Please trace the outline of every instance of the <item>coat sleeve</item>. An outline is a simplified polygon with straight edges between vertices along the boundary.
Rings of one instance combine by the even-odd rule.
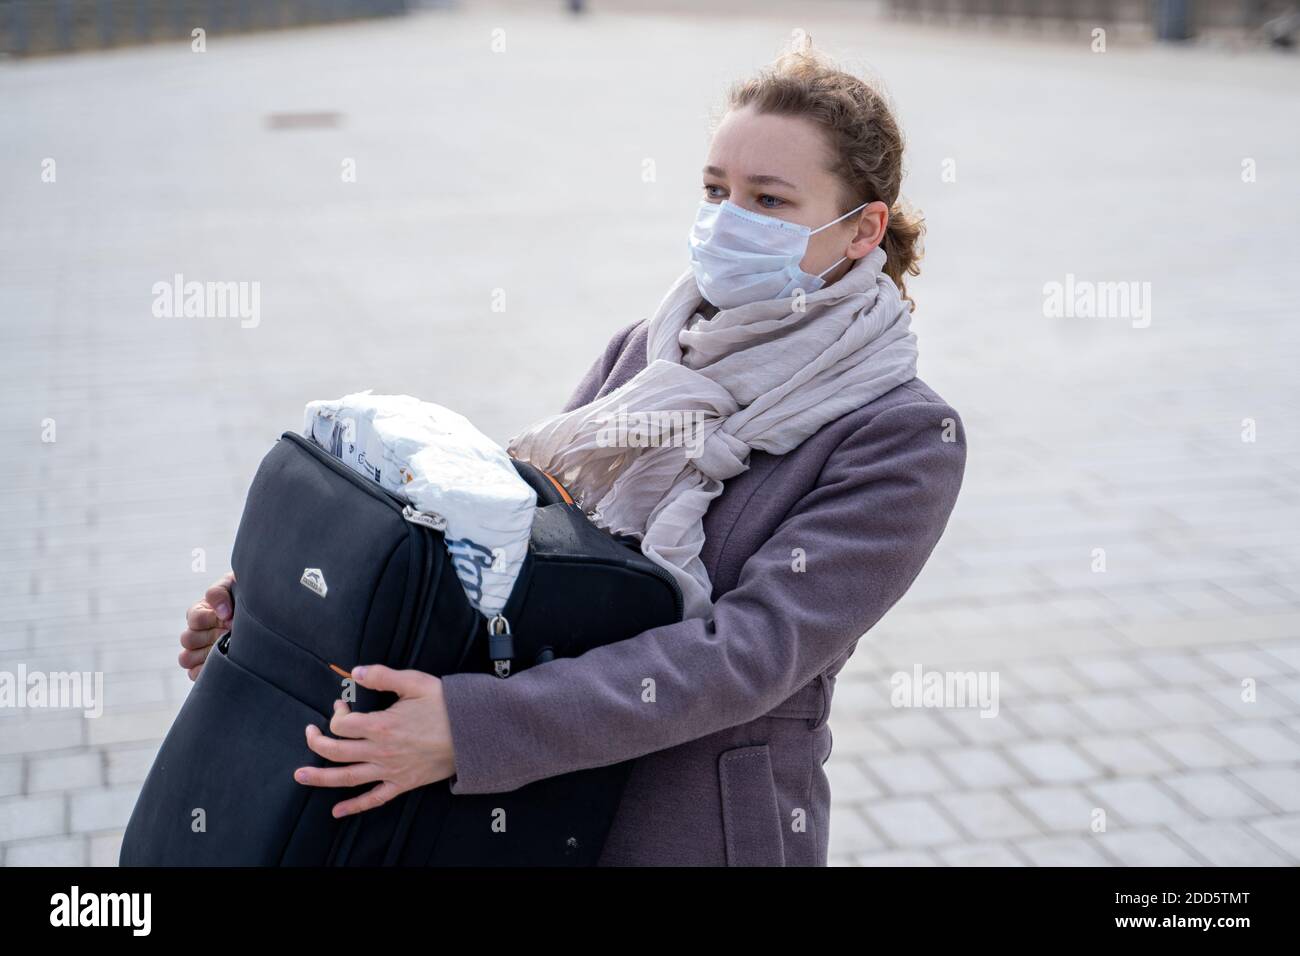
[[[793,506],[770,538],[744,564],[736,587],[717,599],[712,622],[693,619],[647,630],[632,638],[525,670],[504,680],[484,673],[458,673],[442,677],[457,769],[449,784],[455,794],[506,792],[542,778],[631,759],[751,721],[771,711],[835,662],[903,595],[925,563],[945,527],[961,483],[966,455],[964,431],[955,410],[940,401],[888,407],[851,435],[828,458],[816,485]]]
[[[561,411],[568,412],[589,402],[595,397],[604,384],[623,349],[629,335],[641,320],[637,320],[617,331],[610,339],[601,355],[598,356],[581,379]]]

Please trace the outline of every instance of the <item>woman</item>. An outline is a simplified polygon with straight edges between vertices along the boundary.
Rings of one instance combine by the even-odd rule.
[[[705,162],[703,196],[690,241],[691,267],[675,282],[653,316],[617,331],[561,412],[512,440],[511,452],[565,478],[604,527],[643,533],[643,547],[672,569],[687,598],[687,620],[501,680],[489,674],[432,675],[373,666],[352,670],[359,683],[400,695],[390,710],[362,715],[338,701],[329,734],[307,726],[308,747],[342,767],[302,768],[295,776],[306,786],[376,786],[335,808],[335,815],[365,811],[408,789],[450,778],[452,793],[501,793],[552,775],[637,758],[600,864],[826,865],[830,793],[823,767],[833,743],[827,722],[835,677],[865,633],[906,591],[937,543],[954,504],[965,467],[965,438],[956,412],[915,376],[916,349],[903,277],[916,274],[921,226],[899,202],[903,145],[897,124],[879,93],[806,50],[781,56],[772,68],[734,88]],[[693,456],[680,444],[630,450],[593,439],[614,410],[695,413],[699,430]],[[180,661],[194,675],[232,615],[227,577],[190,611]]]

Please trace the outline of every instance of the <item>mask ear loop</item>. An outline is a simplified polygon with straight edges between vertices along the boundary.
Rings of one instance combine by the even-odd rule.
[[[864,207],[870,202],[867,201],[834,220],[815,230],[809,233],[810,236],[846,218]],[[843,257],[818,275],[819,279],[824,277],[826,273],[835,269],[840,264],[848,259],[847,255]]]

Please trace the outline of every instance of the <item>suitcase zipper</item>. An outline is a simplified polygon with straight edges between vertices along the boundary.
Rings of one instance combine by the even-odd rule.
[[[436,513],[419,511],[394,493],[358,474],[306,437],[293,432],[286,432],[281,436],[294,442],[351,482],[400,513],[405,521],[424,530],[423,537],[426,544],[424,584],[424,592],[418,598],[412,614],[412,632],[403,651],[410,650],[406,666],[412,666],[422,646],[423,635],[427,628],[433,604],[432,596],[436,593],[436,582],[430,581],[430,572],[436,543],[432,532],[446,530],[446,519]],[[344,824],[337,837],[327,865],[345,866],[350,856],[364,814],[356,814]]]
[[[446,532],[448,524],[446,518],[436,512],[422,512],[407,504],[402,511],[403,518],[409,522],[441,532]]]
[[[404,499],[373,481],[363,477],[309,439],[295,432],[286,432],[280,437],[289,439],[319,459],[328,466],[372,496],[384,502],[400,513],[406,505]]]

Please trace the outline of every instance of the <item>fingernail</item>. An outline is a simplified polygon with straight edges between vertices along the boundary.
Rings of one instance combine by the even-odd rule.
[[[219,604],[215,610],[220,619],[225,620],[229,617],[230,611],[229,606],[223,603],[224,604]]]
[[[301,782],[305,782],[307,779],[307,773],[304,769],[300,769],[295,772],[295,779]]]
[[[354,678],[359,680],[364,679],[367,668],[364,665],[353,668],[351,672]]]

